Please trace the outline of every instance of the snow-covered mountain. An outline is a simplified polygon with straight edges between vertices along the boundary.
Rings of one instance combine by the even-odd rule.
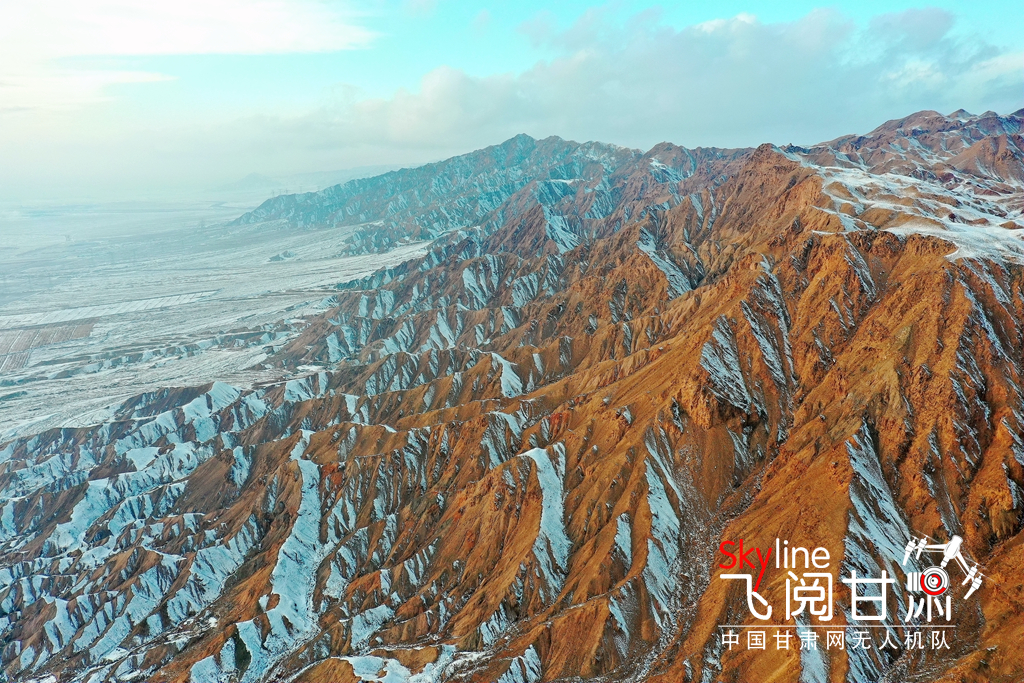
[[[261,362],[297,376],[246,389],[219,382],[136,395],[95,426],[49,430],[0,444],[0,621],[3,671],[12,679],[196,681],[378,681],[717,680],[731,670],[743,680],[910,680],[937,675],[959,680],[1020,680],[1020,555],[1024,509],[1024,178],[1023,115],[922,112],[871,131],[806,148],[688,149],[665,143],[647,151],[522,136],[472,154],[305,194],[277,197],[238,219],[238,224],[312,231],[352,226],[345,250],[363,254],[430,239],[425,255],[345,283]],[[897,557],[911,533],[964,538],[965,553],[985,567],[986,587],[956,617],[952,647],[922,656],[897,650],[852,648],[814,657],[794,651],[722,649],[717,626],[748,621],[745,594],[719,578],[718,545],[726,537],[767,548],[776,537],[827,548],[835,564],[906,579]],[[759,592],[774,604],[785,603],[786,573],[769,571]],[[845,625],[850,593],[837,592],[836,624]]]

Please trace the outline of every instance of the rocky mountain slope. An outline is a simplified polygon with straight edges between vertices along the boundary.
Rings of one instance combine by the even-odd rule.
[[[1021,112],[1010,115],[922,112],[871,131],[807,148],[686,149],[665,143],[647,152],[523,136],[469,155],[307,194],[271,199],[239,222],[285,222],[303,230],[352,224],[351,249],[366,253],[413,240],[435,240],[426,256],[339,286],[335,304],[270,358],[306,377],[244,390],[221,383],[141,394],[96,427],[52,430],[0,445],[0,620],[3,671],[11,679],[209,681],[890,680],[1017,681],[1024,673],[1017,648],[1024,637],[1024,582],[1019,571],[1024,513],[1024,162]],[[956,638],[946,650],[877,649],[884,631],[871,631],[876,648],[827,651],[724,649],[718,625],[751,623],[740,585],[721,579],[719,542],[739,538],[764,549],[778,538],[828,549],[836,567],[905,578],[896,555],[915,534],[964,538],[965,553],[984,567],[985,586],[956,616]],[[759,591],[775,605],[785,604],[786,573],[772,568]],[[837,581],[835,624],[849,624],[850,592]]]

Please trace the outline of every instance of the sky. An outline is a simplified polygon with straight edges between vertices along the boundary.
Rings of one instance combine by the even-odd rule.
[[[214,189],[254,173],[275,177],[366,166],[419,164],[498,143],[518,133],[608,142],[645,149],[665,140],[688,146],[752,146],[763,142],[809,144],[850,133],[864,133],[885,121],[925,109],[1012,112],[1024,106],[1024,15],[1017,0],[936,1],[929,4],[900,0],[749,2],[533,2],[472,3],[441,0],[0,0],[0,200],[17,202],[50,199],[130,199]]]

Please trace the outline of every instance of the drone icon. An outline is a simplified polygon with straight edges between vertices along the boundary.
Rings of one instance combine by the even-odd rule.
[[[932,595],[937,595],[929,587],[938,589],[941,584],[939,577],[944,576],[948,582],[944,569],[950,561],[955,559],[965,574],[965,578],[961,585],[971,584],[964,597],[965,601],[981,586],[983,575],[979,572],[977,562],[970,568],[961,551],[963,540],[960,536],[954,535],[947,543],[928,543],[929,537],[921,537],[917,542],[913,538],[907,543],[903,560],[904,565],[912,553],[919,559],[923,551],[940,552],[944,555],[937,572],[934,567],[923,572],[922,589]],[[934,577],[935,584],[929,585],[929,576]],[[943,587],[938,592],[940,593],[946,589]]]

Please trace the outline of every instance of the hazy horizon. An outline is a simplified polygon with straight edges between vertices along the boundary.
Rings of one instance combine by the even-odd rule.
[[[956,3],[786,2],[763,7],[741,2],[657,6],[646,2],[487,5],[443,2],[291,2],[218,0],[138,7],[128,0],[48,1],[0,9],[0,198],[7,203],[79,199],[120,200],[142,197],[193,196],[258,175],[273,179],[378,166],[415,166],[494,144],[520,133],[606,142],[645,149],[665,140],[685,146],[747,147],[766,142],[808,144],[869,130],[882,122],[925,109],[1011,112],[1023,106],[1024,44],[1015,6],[999,0],[973,4],[969,9]]]
[[[184,185],[176,187],[152,187],[127,193],[122,191],[67,193],[20,198],[0,197],[0,224],[6,211],[36,207],[47,212],[53,207],[63,207],[71,211],[77,207],[123,205],[137,204],[143,206],[164,203],[178,203],[211,202],[215,204],[234,203],[239,207],[240,215],[267,200],[281,195],[314,192],[357,179],[375,177],[393,171],[420,167],[502,144],[521,133],[440,157],[433,157],[417,162],[357,166],[271,176],[257,171],[229,179],[217,185]],[[739,145],[732,148],[753,148],[760,144],[810,146],[848,135],[859,135],[868,133],[870,129],[840,133],[827,139],[781,143],[767,140],[749,145]],[[556,137],[577,142],[600,142],[626,147],[613,140],[591,139],[576,140],[553,133],[548,136],[530,136],[536,139]],[[897,120],[925,110],[917,110],[879,122],[872,129],[892,120]],[[661,143],[676,143],[666,139],[645,147],[631,147],[645,152]],[[698,142],[684,147],[722,147],[717,145],[707,145]],[[995,111],[1004,117],[1018,110]],[[970,111],[974,116],[986,112]],[[939,111],[945,115],[954,113]]]

